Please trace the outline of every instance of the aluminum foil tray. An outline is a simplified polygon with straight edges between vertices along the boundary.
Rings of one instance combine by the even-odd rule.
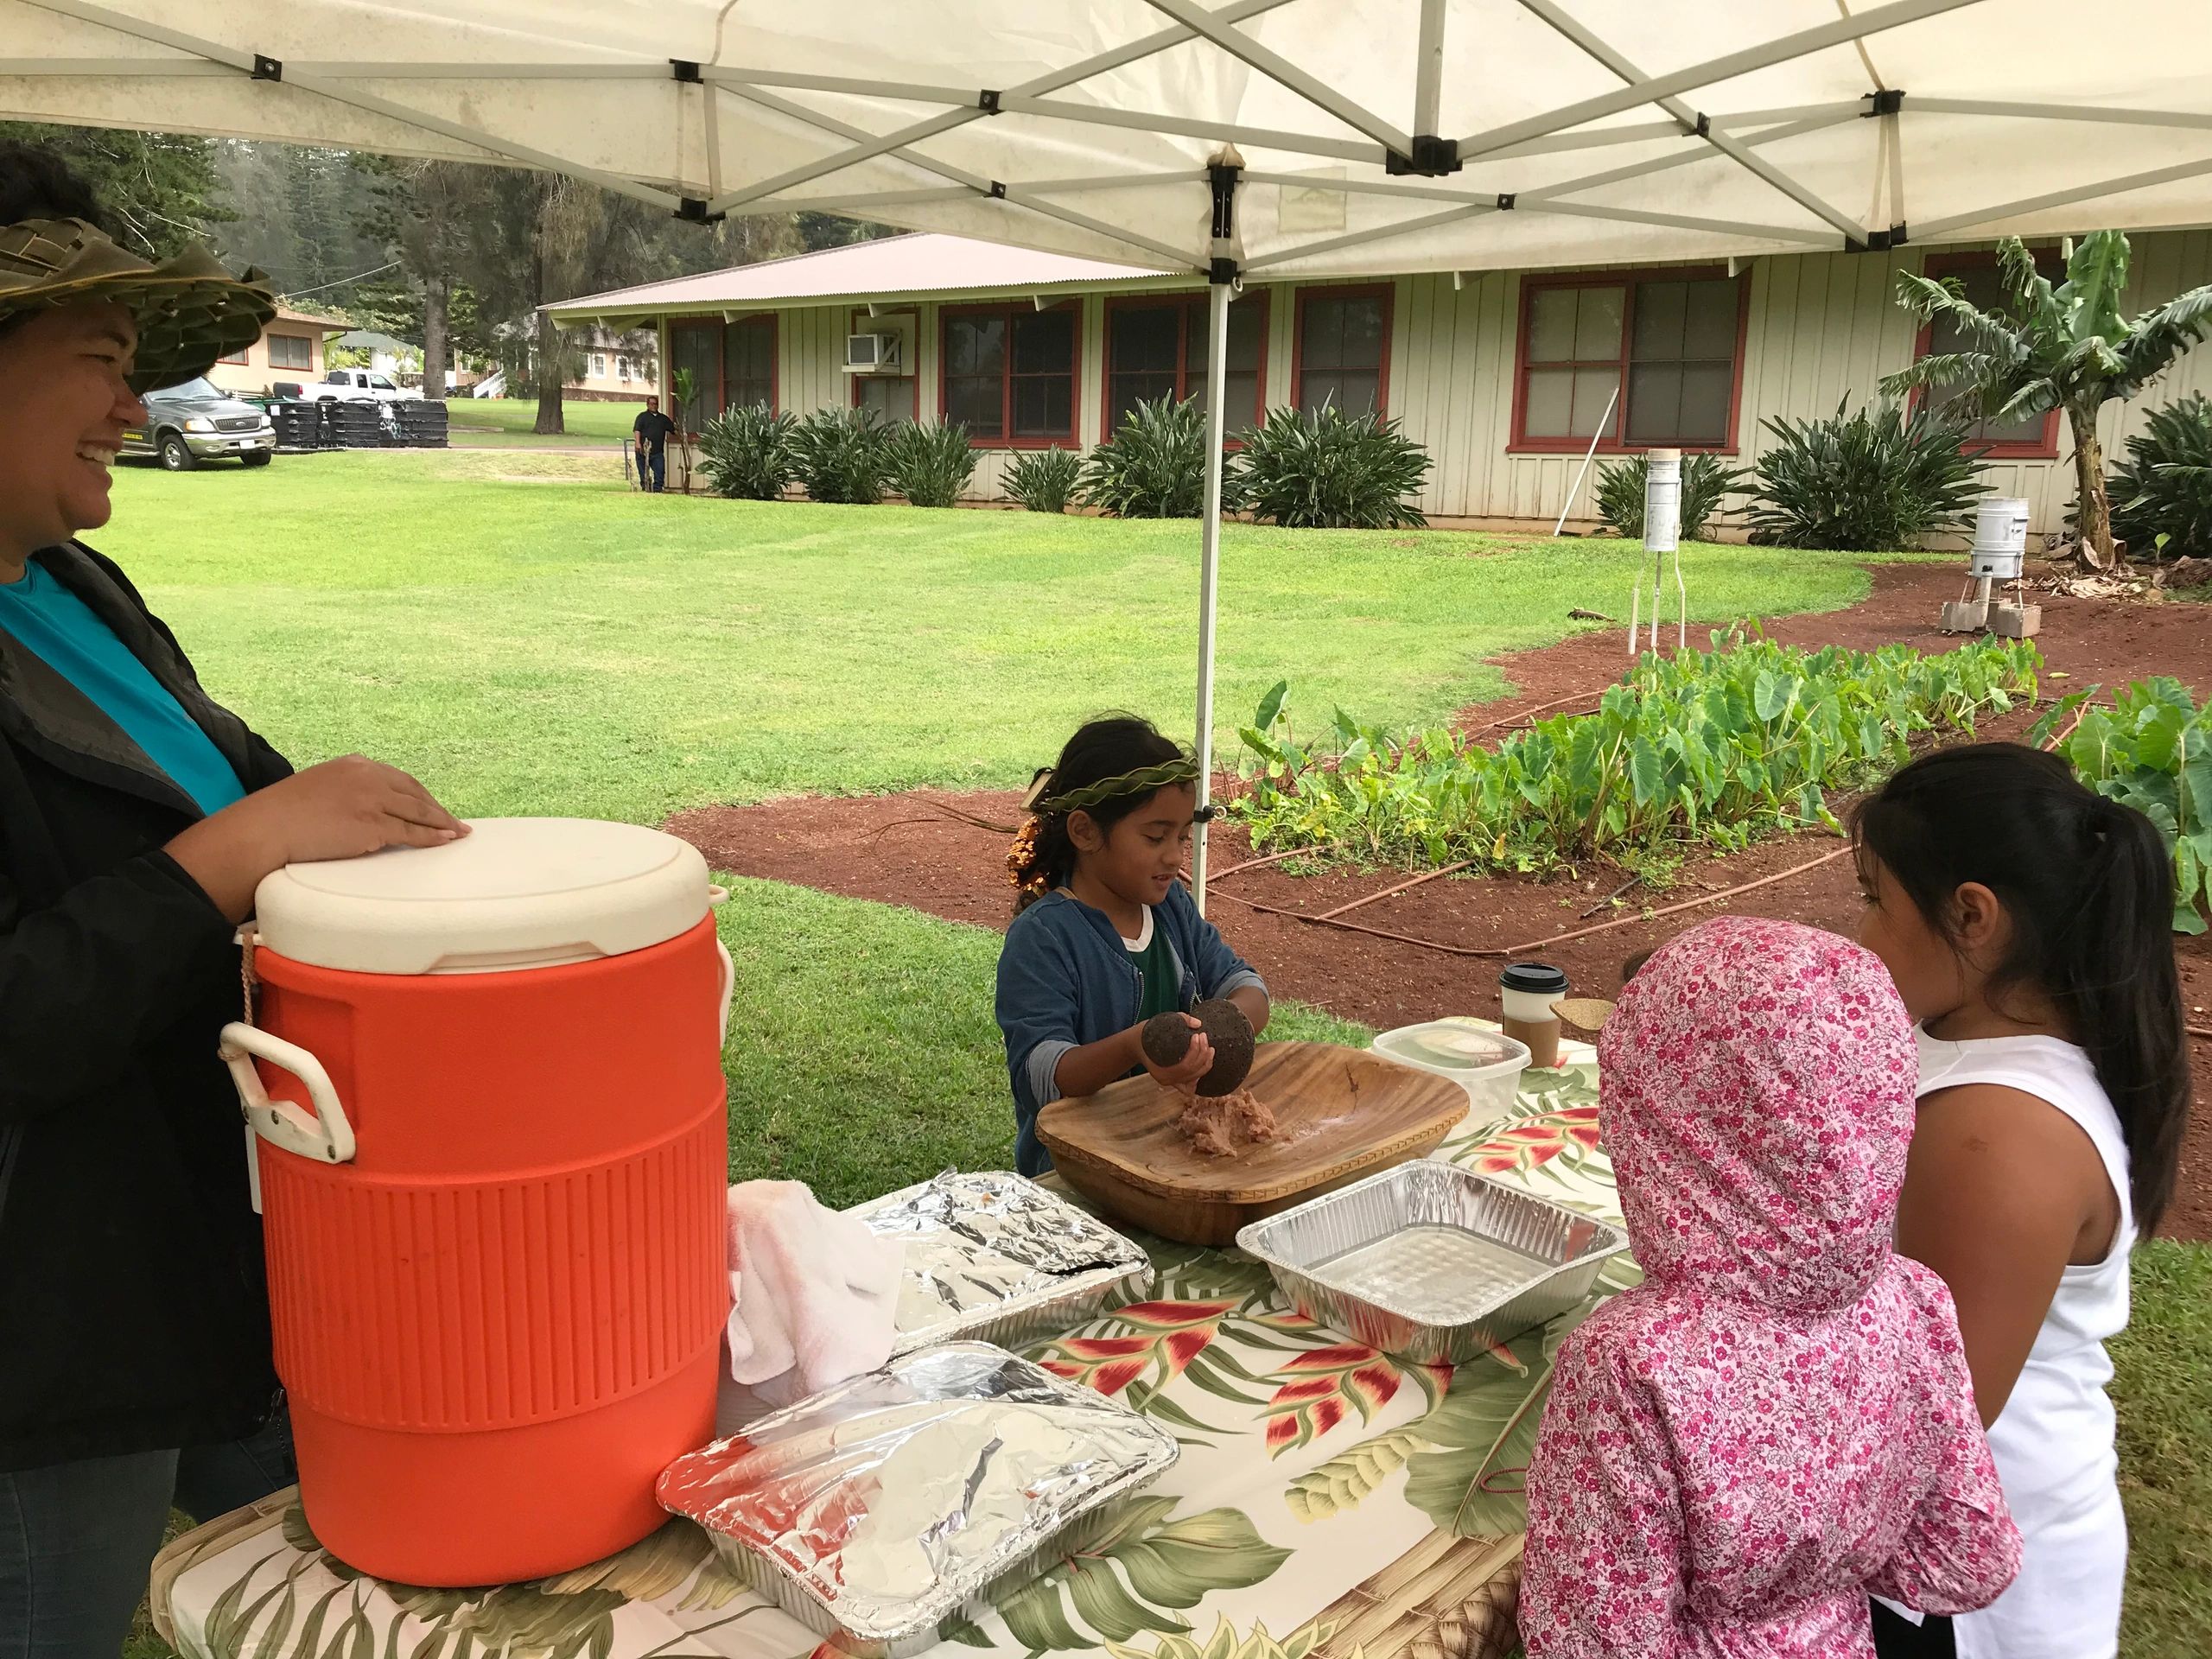
[[[894,1357],[936,1344],[969,1339],[1011,1348],[1083,1325],[1112,1306],[1143,1297],[1150,1290],[1154,1273],[1144,1250],[1087,1213],[1014,1173],[947,1172],[933,1180],[868,1202],[849,1211],[880,1235],[902,1238],[907,1255],[898,1311]]]
[[[1309,1316],[1362,1342],[1415,1363],[1459,1362],[1570,1309],[1588,1295],[1604,1261],[1628,1248],[1621,1229],[1448,1165],[1427,1160],[1395,1168],[1243,1229],[1238,1245],[1266,1263],[1285,1294]]]
[[[662,1474],[658,1492],[664,1507],[700,1524],[737,1573],[813,1631],[862,1659],[908,1659],[936,1644],[948,1619],[982,1618],[995,1591],[1028,1581],[1115,1522],[1115,1501],[1149,1484],[1175,1463],[1180,1448],[1163,1429],[1124,1406],[988,1344],[961,1344],[926,1349],[756,1422],[745,1433],[679,1459]]]

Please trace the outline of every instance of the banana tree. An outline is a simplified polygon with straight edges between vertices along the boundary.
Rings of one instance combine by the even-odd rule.
[[[2091,569],[2108,569],[2117,560],[2096,416],[2107,401],[2135,395],[2212,329],[2212,285],[2202,286],[2130,320],[2119,308],[2128,276],[2130,246],[2125,233],[2106,230],[2064,245],[2066,279],[2056,285],[2037,273],[2033,257],[2018,238],[2001,242],[1998,257],[2005,298],[1998,311],[1985,311],[1966,299],[1955,286],[1910,273],[1898,274],[1899,302],[1924,319],[1947,318],[1957,332],[1960,350],[1927,357],[1881,383],[1891,394],[1959,390],[1991,420],[2016,421],[2058,409],[2066,414],[2075,447],[2080,557]]]
[[[670,384],[676,406],[675,418],[681,464],[679,492],[688,494],[693,463],[693,439],[699,407],[700,391],[696,373],[689,367],[675,369]]]

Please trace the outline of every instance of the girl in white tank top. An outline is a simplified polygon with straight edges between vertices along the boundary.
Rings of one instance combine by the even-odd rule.
[[[1959,1654],[1962,1659],[2110,1659],[2116,1655],[2126,1557],[2105,1343],[2127,1322],[2129,1252],[2171,1196],[2190,1089],[2171,931],[2174,905],[2171,854],[2147,817],[2082,786],[2060,756],[2006,743],[1941,750],[1906,766],[1861,805],[1853,828],[1868,906],[1860,938],[1886,964],[1921,1029],[1918,1091],[1923,1104],[1898,1217],[1898,1248],[1932,1266],[1951,1286],[1990,1445],[2024,1548],[2020,1574],[1985,1611],[1912,1627],[1877,1613],[1877,1647],[1884,1656]]]

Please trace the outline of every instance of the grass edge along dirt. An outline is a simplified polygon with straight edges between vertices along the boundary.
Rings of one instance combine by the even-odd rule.
[[[1395,736],[1335,710],[1327,752],[1299,746],[1290,728],[1287,682],[1270,691],[1243,732],[1248,788],[1231,805],[1260,849],[1337,848],[1353,859],[1429,868],[1463,861],[1477,868],[1540,874],[1597,856],[1632,867],[1696,844],[1733,851],[1766,836],[1816,825],[1840,830],[1824,792],[1870,784],[1909,759],[1912,736],[1937,731],[1971,736],[1977,715],[2036,700],[2042,657],[2031,642],[1984,640],[1927,657],[1901,644],[1871,652],[1786,647],[1745,625],[1711,635],[1711,650],[1641,657],[1624,679],[1605,689],[1595,710],[1542,718],[1488,749],[1448,726]]]

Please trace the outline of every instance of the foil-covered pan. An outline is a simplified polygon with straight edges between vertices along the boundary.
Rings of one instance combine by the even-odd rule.
[[[880,1236],[899,1237],[906,1248],[906,1262],[896,1317],[895,1356],[949,1341],[981,1341],[1010,1348],[1064,1332],[1149,1292],[1154,1273],[1144,1250],[1093,1217],[1014,1173],[947,1172],[934,1179],[863,1204],[849,1211]]]
[[[981,1618],[995,1591],[1027,1581],[1113,1522],[1113,1502],[1152,1483],[1178,1459],[1174,1438],[1126,1407],[990,1345],[961,1343],[916,1352],[753,1424],[745,1433],[677,1459],[658,1482],[661,1503],[702,1526],[720,1554],[753,1587],[816,1632],[862,1659],[906,1659],[935,1645],[947,1620]]]
[[[1423,1160],[1375,1176],[1242,1230],[1238,1246],[1267,1264],[1282,1291],[1308,1316],[1362,1342],[1414,1363],[1460,1362],[1575,1306],[1589,1294],[1605,1260],[1627,1249],[1625,1232],[1615,1226],[1446,1164]]]

